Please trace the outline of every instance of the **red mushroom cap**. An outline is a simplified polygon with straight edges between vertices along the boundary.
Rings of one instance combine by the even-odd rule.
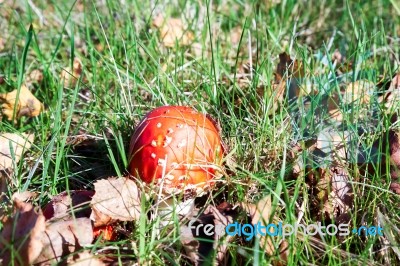
[[[139,178],[145,182],[163,186],[164,190],[170,193],[175,193],[193,189],[199,194],[207,187],[213,184],[212,180],[216,177],[220,168],[223,154],[223,148],[218,129],[216,127],[214,122],[209,119],[206,115],[199,113],[191,108],[182,106],[164,106],[155,109],[147,114],[136,129],[131,139],[130,146],[130,159],[129,172],[134,176]]]

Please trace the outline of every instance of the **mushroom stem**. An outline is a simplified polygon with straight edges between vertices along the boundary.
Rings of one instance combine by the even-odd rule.
[[[166,199],[161,199],[157,200],[156,205],[156,209],[153,215],[153,219],[160,218],[160,229],[165,227],[174,223],[174,217],[182,216],[186,216],[192,213],[194,209],[194,198],[183,201],[173,196]]]

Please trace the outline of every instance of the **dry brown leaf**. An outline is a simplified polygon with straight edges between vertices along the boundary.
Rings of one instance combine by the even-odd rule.
[[[45,219],[42,214],[35,211],[32,204],[23,202],[18,200],[14,200],[14,215],[5,221],[3,230],[0,236],[0,257],[3,257],[3,265],[9,265],[11,261],[11,249],[14,249],[14,265],[28,265],[35,261],[35,260],[39,255],[42,250],[43,245],[41,240],[45,231]]]
[[[85,5],[83,4],[85,4],[84,0],[78,0],[75,5],[75,7],[79,13],[83,13],[85,9]]]
[[[291,77],[295,77],[297,78],[302,77],[305,75],[302,62],[298,60],[292,60],[290,56],[286,53],[281,53],[279,56],[279,61],[275,75],[277,80],[280,81],[284,76]]]
[[[393,77],[390,87],[392,89],[396,89],[396,90],[400,89],[400,72],[398,73]]]
[[[92,224],[89,218],[78,218],[73,220],[53,222],[48,223],[45,232],[42,237],[43,249],[39,256],[34,263],[41,265],[48,265],[60,261],[61,258],[73,252],[77,252],[83,246],[91,244],[93,240],[93,229]]]
[[[292,60],[287,53],[281,53],[279,56],[279,62],[276,69],[275,74],[275,82],[273,85],[275,95],[273,95],[274,99],[275,107],[271,110],[275,111],[282,103],[285,98],[287,89],[287,84],[289,81],[288,99],[291,100],[297,99],[300,95],[301,90],[300,87],[300,82],[299,78],[303,77],[305,74],[302,66],[302,62],[297,60]]]
[[[9,215],[9,210],[7,210],[10,205],[9,198],[6,192],[10,189],[10,182],[9,182],[12,178],[13,170],[9,168],[5,170],[0,170],[0,203],[2,203],[2,207],[0,209],[0,222],[4,222],[7,216],[8,217]]]
[[[93,220],[96,227],[108,224],[117,221],[132,221],[138,219],[140,216],[140,205],[141,200],[140,193],[134,181],[124,177],[118,178],[113,177],[108,179],[99,180],[94,184],[95,190],[95,194],[91,200],[92,213],[90,217]]]
[[[398,108],[400,101],[400,72],[393,77],[393,78],[389,87],[389,89],[386,93],[381,101],[383,101],[385,107],[390,111],[395,110]]]
[[[228,250],[229,241],[230,243],[233,238],[233,236],[226,236],[223,239],[223,235],[217,234],[215,234],[215,239],[213,247],[217,252],[216,258],[219,264],[222,265],[226,257],[226,254]],[[209,213],[213,214],[214,218],[213,221],[216,228],[226,228],[229,224],[233,222],[233,217],[225,214],[223,214],[220,212],[222,204],[220,204],[217,208],[213,206],[210,206],[205,210]],[[227,207],[230,208],[230,206]]]
[[[105,266],[106,264],[99,259],[93,256],[90,252],[85,250],[85,251],[79,253],[74,255],[68,262],[68,265],[79,266]]]
[[[332,167],[327,169],[321,168],[310,171],[309,175],[314,175],[314,184],[309,184],[312,188],[314,200],[312,202],[317,211],[316,215],[318,219],[338,219],[338,217],[347,214],[353,204],[353,194],[352,187],[349,181],[349,175],[342,167]]]
[[[268,224],[270,219],[272,206],[272,203],[270,195],[260,200],[257,204],[251,204],[241,203],[241,208],[245,210],[251,218],[251,223],[256,224],[259,222],[264,226]],[[260,236],[260,247],[263,247],[268,255],[273,255],[275,252],[275,248],[272,242],[270,237]]]
[[[328,107],[328,112],[331,118],[339,122],[343,121],[343,114],[341,110],[340,106],[344,105],[351,106],[355,105],[359,107],[361,106],[365,106],[371,102],[371,98],[374,94],[375,84],[370,81],[366,80],[357,80],[357,81],[349,83],[344,90],[339,93],[337,91],[333,92],[329,98],[327,103]],[[358,111],[357,113],[362,116],[363,112]],[[365,107],[363,110],[365,111]]]
[[[153,25],[160,30],[160,36],[164,45],[167,47],[175,47],[176,42],[181,45],[186,46],[190,44],[194,40],[194,36],[192,32],[186,29],[184,24],[181,19],[177,18],[171,18],[165,19],[160,13],[153,21]]]
[[[33,142],[34,138],[34,134],[22,134],[20,135],[12,133],[4,133],[0,135],[0,170],[4,170],[8,168],[12,169],[14,165],[16,165],[19,161],[25,151],[29,150]]]
[[[19,201],[24,202],[36,197],[37,195],[37,193],[35,192],[28,191],[25,191],[21,192],[17,192],[12,195],[13,202],[14,201]]]
[[[399,195],[400,195],[400,184],[396,182],[392,182],[390,185],[390,189],[395,193]]]
[[[85,217],[89,218],[91,211],[89,204],[94,194],[94,191],[78,190],[73,190],[68,192],[63,192],[53,197],[49,203],[43,208],[43,213],[47,220],[52,219],[60,219],[67,220],[72,218],[72,209],[74,212],[74,217],[78,218]]]
[[[333,54],[332,57],[332,63],[337,65],[337,67],[336,69],[339,75],[341,74],[350,72],[352,68],[352,62],[347,60],[347,58],[337,49],[336,49]]]
[[[232,45],[238,45],[242,36],[243,28],[239,26],[235,27],[230,31],[230,40]]]
[[[200,243],[193,235],[192,231],[189,227],[185,225],[181,225],[180,228],[180,239],[181,243],[184,248],[186,254],[190,260],[193,264],[194,265],[198,265],[200,261],[199,251]]]
[[[327,104],[328,109],[328,113],[331,119],[332,119],[339,122],[343,121],[343,114],[340,108],[340,97],[338,93],[334,92],[328,99]]]
[[[339,122],[343,122],[343,113],[340,106],[346,106],[346,109],[352,108],[353,106],[357,106],[357,114],[361,117],[366,115],[367,105],[371,102],[373,94],[374,96],[375,84],[368,80],[357,80],[357,81],[349,83],[344,89],[339,92],[335,91],[330,96],[327,103],[329,116],[334,120]],[[358,108],[362,106],[364,108]]]
[[[391,167],[390,165],[391,178],[396,181],[400,182],[400,132],[392,130],[390,131],[389,132],[389,145],[390,159]]]
[[[0,94],[0,101],[2,104],[2,111],[9,121],[13,119],[14,109],[15,107],[15,114],[14,119],[19,118],[23,116],[32,117],[38,116],[43,108],[42,104],[30,91],[25,85],[22,85],[18,95],[18,89],[8,93]]]
[[[396,239],[396,234],[398,237],[398,232],[400,232],[400,228],[398,228],[396,224],[389,218],[389,214],[386,212],[384,208],[377,208],[377,219],[379,224],[383,229],[384,233],[384,237],[385,237],[388,243],[387,247],[390,247],[399,260],[400,260],[400,249],[398,245],[398,239]],[[391,265],[391,263],[388,264]]]
[[[245,210],[251,218],[251,224],[257,224],[258,222],[263,226],[267,226],[271,218],[272,203],[270,194],[262,199],[256,204],[240,203],[241,208]],[[276,248],[270,237],[268,236],[259,236],[260,240],[260,247],[262,247],[268,255],[273,256],[276,252],[278,248],[280,256],[280,261],[274,261],[273,264],[276,265],[284,265],[288,257],[288,251],[289,253],[288,244],[286,240],[282,239],[279,244]],[[278,221],[274,218],[272,218],[273,223]]]
[[[229,204],[225,202],[217,207],[210,205],[203,212],[195,221],[206,226],[213,225],[212,235],[206,235],[202,229],[197,230],[192,227],[192,229],[185,225],[180,225],[180,239],[186,254],[191,261],[193,265],[204,265],[204,258],[208,258],[211,253],[216,250],[217,251],[216,258],[218,265],[224,265],[229,242],[233,239],[233,236],[225,235],[225,229],[228,224],[233,222],[233,217],[231,213],[227,214],[233,207]],[[197,223],[193,223],[192,226],[197,226]],[[200,235],[193,236],[198,233]]]
[[[314,147],[318,149],[324,153],[329,155],[332,160],[339,161],[346,160],[347,158],[346,152],[348,147],[348,143],[351,137],[349,132],[339,132],[335,130],[323,130],[317,135],[316,142]]]
[[[335,49],[334,53],[332,55],[332,62],[335,63],[342,63],[345,59],[345,58],[338,49]]]
[[[373,96],[375,85],[373,82],[366,80],[358,80],[349,84],[348,84],[345,90],[342,95],[342,99],[344,104],[366,104],[370,103],[371,99],[372,94]]]
[[[190,47],[192,52],[195,57],[201,57],[205,51],[205,49],[203,45],[201,43],[195,42],[196,43],[192,43],[191,47]]]
[[[64,87],[68,88],[72,88],[76,86],[77,82],[82,74],[82,70],[83,68],[81,60],[75,57],[73,63],[73,68],[69,67],[66,68],[61,71],[60,77],[64,85]]]
[[[0,52],[4,50],[5,46],[5,40],[4,39],[0,37]]]
[[[38,69],[34,69],[28,76],[26,82],[28,84],[36,83],[38,84],[42,82],[43,80],[43,75],[42,71]]]

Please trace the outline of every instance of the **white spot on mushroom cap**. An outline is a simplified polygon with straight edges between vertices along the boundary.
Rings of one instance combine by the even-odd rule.
[[[166,136],[165,137],[164,145],[163,146],[165,147],[169,145],[172,141],[172,137]]]
[[[184,188],[185,190],[189,189],[193,189],[196,190],[197,188],[197,186],[193,184],[187,184]]]
[[[177,148],[181,148],[185,146],[186,146],[187,142],[186,139],[184,139],[178,143]]]
[[[178,180],[180,181],[184,181],[188,179],[189,178],[185,175],[183,175],[179,177]]]
[[[156,147],[157,147],[157,141],[156,140],[152,140],[151,142],[151,146]]]
[[[175,131],[171,128],[168,128],[167,133],[168,134],[170,134],[174,132]]]
[[[156,154],[155,153],[151,153],[151,156],[154,160],[156,158]]]
[[[164,177],[163,183],[166,185],[171,185],[172,181],[172,180],[165,178]]]
[[[169,175],[165,175],[165,179],[167,180],[171,180],[171,181],[175,179],[174,175],[168,174]]]
[[[157,128],[161,128],[162,124],[161,123],[157,123]]]

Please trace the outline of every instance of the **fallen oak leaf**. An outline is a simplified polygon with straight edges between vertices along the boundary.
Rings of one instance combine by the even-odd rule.
[[[4,50],[5,46],[5,40],[2,38],[0,38],[0,52]]]
[[[312,208],[315,212],[316,220],[338,220],[340,216],[342,220],[350,211],[353,205],[353,197],[354,199],[353,190],[350,181],[349,173],[345,169],[338,165],[333,165],[328,167],[313,169],[309,169],[308,173],[308,177],[310,189],[311,203]],[[342,222],[344,223],[350,222],[346,220]]]
[[[71,67],[67,67],[67,68],[62,70],[60,75],[60,79],[61,79],[64,85],[64,87],[68,88],[75,87],[77,82],[82,74],[82,71],[83,67],[82,63],[79,59],[75,57],[73,63],[72,70]]]
[[[26,79],[26,83],[28,86],[34,84],[40,84],[43,80],[44,76],[42,71],[38,69],[33,69],[27,77]]]
[[[263,226],[267,226],[271,218],[272,212],[272,203],[271,196],[269,195],[260,200],[257,204],[240,203],[239,205],[242,209],[246,211],[251,218],[251,223],[255,225],[259,223]],[[282,265],[286,264],[289,252],[288,245],[287,241],[283,239],[278,243],[273,243],[272,239],[266,234],[265,236],[261,236],[257,235],[259,239],[260,247],[264,249],[267,255],[272,256],[278,251],[280,256],[280,260],[272,262],[275,265]],[[272,221],[277,220],[274,218],[272,218]]]
[[[6,219],[3,230],[0,236],[0,255],[3,259],[3,265],[9,265],[12,261],[16,265],[28,265],[34,262],[41,252],[43,247],[43,244],[41,240],[45,231],[45,219],[41,212],[36,212],[32,204],[23,202],[16,199],[14,199],[14,215]]]
[[[153,25],[160,30],[160,36],[165,47],[170,47],[170,48],[174,47],[176,42],[181,45],[187,46],[193,41],[194,37],[193,33],[185,28],[183,23],[181,19],[177,18],[173,18],[165,19],[160,13],[153,21]]]
[[[1,203],[0,212],[0,222],[4,222],[6,217],[8,217],[10,212],[9,208],[11,208],[13,204],[9,204],[9,198],[6,192],[10,189],[11,186],[10,186],[9,182],[12,178],[13,170],[9,168],[8,168],[4,170],[0,170],[0,205]],[[1,265],[1,260],[0,263]]]
[[[231,205],[226,203],[222,203],[217,207],[212,206],[208,206],[206,210],[205,209],[205,214],[210,213],[212,214],[214,218],[213,220],[215,228],[226,228],[229,224],[233,222],[233,216],[221,213],[225,209],[231,209]],[[223,238],[225,231],[219,233],[217,229],[215,233],[215,238],[213,246],[213,249],[217,251],[216,257],[218,264],[222,264],[224,262],[228,248],[229,243],[233,238],[233,236],[227,235]]]
[[[286,52],[279,54],[279,61],[274,74],[275,78],[274,82],[272,85],[273,90],[273,94],[267,97],[274,97],[273,103],[273,107],[271,110],[270,114],[272,114],[282,105],[284,100],[287,96],[290,103],[297,100],[301,96],[302,90],[300,87],[301,85],[301,79],[305,74],[302,61],[296,60],[292,60],[290,56]],[[316,93],[314,90],[313,92],[315,95]],[[310,94],[312,92],[306,92]]]
[[[243,28],[241,26],[237,26],[232,29],[231,28],[230,35],[230,43],[233,45],[238,45],[240,43],[242,36],[243,32]]]
[[[400,73],[399,71],[392,79],[388,89],[383,96],[379,99],[386,109],[387,110],[392,111],[397,109],[399,105],[400,99]]]
[[[233,222],[233,217],[231,211],[232,209],[230,204],[225,202],[216,207],[212,205],[208,206],[198,218],[190,221],[189,226],[185,225],[180,225],[180,240],[186,254],[193,265],[203,265],[210,257],[215,252],[217,265],[223,265],[225,260],[228,249],[228,243],[235,237],[225,234],[225,229],[229,224]],[[211,231],[208,229],[213,228]]]
[[[272,204],[271,197],[267,196],[259,201],[256,205],[254,204],[240,203],[240,207],[247,212],[247,213],[251,218],[251,223],[256,225],[259,221],[263,226],[268,223],[271,215]],[[260,246],[263,247],[268,255],[273,255],[275,251],[275,248],[270,238],[262,237],[260,239]]]
[[[186,225],[181,225],[180,228],[180,239],[181,243],[184,248],[186,254],[193,265],[198,265],[200,261],[199,251],[200,243],[194,236],[192,230]]]
[[[323,210],[322,211],[326,218],[336,219],[341,215],[348,213],[351,209],[353,205],[353,192],[352,187],[350,183],[350,179],[349,175],[345,169],[338,167],[331,167],[327,173],[326,173],[329,177],[331,186],[327,189],[331,191],[330,192],[327,199],[324,204]]]
[[[339,122],[343,122],[343,111],[341,107],[345,107],[345,110],[348,110],[357,106],[357,112],[354,112],[360,116],[365,115],[367,105],[372,101],[372,97],[374,96],[375,84],[368,80],[357,80],[346,85],[346,87],[339,92],[335,91],[330,95],[327,102],[328,108],[328,113],[332,119]]]
[[[118,221],[132,221],[138,219],[140,216],[140,208],[141,204],[140,193],[134,181],[124,177],[118,178],[113,177],[108,179],[99,180],[94,184],[95,192],[91,202],[92,211],[90,218],[93,220],[96,227],[109,224]]]
[[[74,218],[89,217],[92,210],[89,208],[89,204],[95,192],[94,191],[80,190],[72,190],[68,192],[63,192],[53,197],[49,203],[43,208],[43,213],[47,220],[52,219],[60,219],[67,220],[71,219],[73,210],[74,214]]]
[[[344,91],[342,95],[342,99],[345,104],[369,104],[374,93],[375,85],[374,83],[368,80],[358,80],[356,81],[348,84]]]
[[[298,60],[292,60],[290,56],[286,53],[281,53],[279,56],[279,62],[275,74],[275,82],[281,84],[278,86],[280,94],[282,93],[281,90],[285,90],[285,86],[286,82],[289,82],[289,99],[291,100],[300,96],[301,91],[300,88],[300,81],[299,79],[305,76],[304,68],[302,62]]]
[[[72,190],[68,192],[63,192],[53,197],[49,203],[43,208],[43,214],[48,222],[54,222],[58,220],[62,220],[66,221],[70,220],[74,218],[89,218],[91,214],[91,209],[89,206],[91,200],[95,192],[86,190]],[[112,241],[117,239],[117,233],[112,225],[106,225],[102,226],[93,228],[93,234],[94,238],[98,238],[101,235],[104,240],[108,241]]]
[[[12,195],[12,197],[13,201],[17,200],[20,201],[25,202],[31,199],[36,197],[37,195],[37,193],[35,192],[28,191],[25,191],[21,192],[17,192]]]
[[[400,181],[400,131],[393,130],[389,130],[389,146],[391,169],[391,178],[394,180]]]
[[[106,264],[98,258],[94,257],[94,255],[88,251],[86,250],[84,251],[74,255],[68,262],[67,264],[69,265],[78,266],[105,266]]]
[[[337,130],[333,130],[329,128],[327,128],[318,133],[316,137],[316,141],[315,145],[312,149],[320,151],[326,154],[329,159],[333,161],[340,161],[348,159],[348,148],[351,137],[350,133],[348,131],[338,132]]]
[[[38,116],[43,108],[42,104],[30,91],[25,85],[22,85],[19,91],[18,89],[8,93],[0,94],[0,101],[2,104],[2,111],[9,121],[23,116],[34,117]]]
[[[9,168],[12,169],[19,161],[24,151],[29,150],[33,142],[34,138],[34,134],[21,134],[21,135],[13,133],[4,133],[0,135],[0,170],[4,170]]]
[[[332,55],[332,56],[331,60],[333,65],[337,66],[336,71],[338,72],[338,76],[343,74],[346,73],[350,72],[353,66],[353,63],[346,58],[337,48]]]
[[[388,214],[387,213],[381,213],[386,210],[382,209],[382,212],[381,212],[379,208],[377,210],[377,219],[379,223],[383,229],[385,238],[386,238],[389,243],[388,248],[389,246],[396,255],[399,260],[400,258],[400,249],[398,246],[398,242],[396,239],[395,235],[399,233],[400,229],[388,218]]]
[[[35,264],[44,265],[48,265],[60,261],[62,257],[66,256],[71,253],[76,252],[82,247],[89,245],[93,242],[93,229],[91,220],[88,218],[77,218],[66,221],[48,222],[45,232],[42,237],[43,248],[41,253],[35,261]]]
[[[395,193],[399,195],[400,195],[400,184],[396,182],[392,182],[390,185],[390,190],[391,190]]]

